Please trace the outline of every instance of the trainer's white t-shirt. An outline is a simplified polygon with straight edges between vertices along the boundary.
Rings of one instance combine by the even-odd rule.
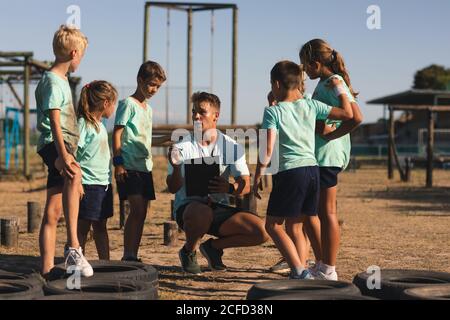
[[[197,142],[191,134],[184,136],[183,140],[173,145],[181,152],[181,176],[185,176],[183,163],[188,160],[206,157],[218,156],[219,160],[220,176],[224,178],[228,181],[230,175],[235,178],[242,176],[249,176],[249,170],[246,163],[245,152],[243,147],[230,137],[217,130],[217,140],[213,145],[207,146],[203,146]],[[175,217],[175,213],[179,207],[194,200],[204,201],[206,204],[207,199],[203,197],[186,197],[186,185],[184,180],[183,185],[175,196],[173,216]],[[212,194],[208,197],[214,202],[222,204],[229,205],[229,194]],[[173,174],[173,168],[169,161],[168,168],[168,175]]]

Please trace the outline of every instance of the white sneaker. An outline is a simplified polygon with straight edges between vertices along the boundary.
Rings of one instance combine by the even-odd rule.
[[[92,267],[84,256],[81,247],[77,249],[77,248],[68,247],[68,250],[63,250],[66,256],[65,263],[66,270],[75,265],[75,270],[78,270],[83,277],[91,277],[93,274],[93,269]],[[69,273],[73,273],[74,269],[72,267]]]
[[[326,274],[319,270],[316,270],[318,271],[314,273],[314,278],[317,280],[325,280],[338,281],[338,276],[336,272],[335,271],[329,274]]]

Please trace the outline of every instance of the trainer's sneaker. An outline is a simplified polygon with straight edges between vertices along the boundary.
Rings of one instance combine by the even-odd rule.
[[[136,262],[142,263],[142,259],[135,257],[130,256],[128,257],[123,257],[122,256],[121,261]]]
[[[67,254],[65,257],[65,266],[68,273],[72,273],[76,270],[80,272],[81,276],[86,277],[91,277],[93,274],[93,269],[92,267],[84,256],[81,247],[77,249],[77,248],[68,247],[68,251],[64,250]],[[72,268],[70,267],[75,266],[75,270]]]
[[[313,275],[310,273],[308,269],[304,269],[300,275],[297,275],[291,272],[289,276],[289,279],[300,280],[313,280],[315,279]]]
[[[212,270],[222,271],[226,271],[227,267],[224,265],[222,261],[223,251],[222,249],[217,249],[212,246],[212,239],[210,239],[200,245],[200,250],[203,255],[207,260],[209,265],[209,268]]]
[[[270,267],[269,271],[274,273],[281,274],[286,274],[290,272],[290,268],[288,264],[283,257],[281,258],[280,258],[278,262],[271,267]]]
[[[190,252],[186,250],[184,246],[180,249],[179,253],[179,257],[183,271],[186,272],[194,274],[201,274],[201,269],[197,262],[197,258],[196,251]]]
[[[338,276],[336,272],[333,272],[329,274],[326,274],[319,270],[314,274],[314,278],[318,280],[325,280],[338,281]]]

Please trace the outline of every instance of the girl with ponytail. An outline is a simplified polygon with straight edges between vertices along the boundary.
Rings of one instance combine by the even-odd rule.
[[[85,194],[80,203],[78,221],[78,236],[83,252],[87,236],[92,224],[94,238],[99,259],[109,260],[109,240],[106,226],[108,218],[113,215],[113,196],[111,184],[111,156],[106,129],[102,122],[102,118],[109,118],[114,112],[117,99],[117,91],[111,84],[105,81],[94,81],[82,87],[78,109],[78,126],[80,135],[76,158],[81,167],[82,173],[82,183]]]
[[[353,119],[346,121],[320,121],[316,122],[315,153],[320,172],[320,192],[319,215],[321,227],[321,256],[316,257],[316,266],[312,273],[316,279],[334,280],[338,279],[335,267],[340,239],[340,232],[337,215],[337,203],[336,198],[338,174],[347,167],[350,159],[351,144],[349,132],[353,131],[362,121],[362,115],[355,99],[358,94],[353,88],[342,55],[331,47],[328,43],[320,39],[314,39],[303,45],[299,54],[301,62],[305,71],[310,79],[321,78],[313,94],[313,98],[329,105],[340,106],[339,95],[346,95],[351,103]],[[330,87],[330,81],[337,78],[341,83],[340,90]]]

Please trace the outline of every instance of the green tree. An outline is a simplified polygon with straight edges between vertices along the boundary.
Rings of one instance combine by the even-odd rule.
[[[445,90],[450,90],[450,69],[446,69],[444,66],[438,65],[433,64],[423,69],[417,71],[414,78],[414,82],[413,89],[422,89]]]

